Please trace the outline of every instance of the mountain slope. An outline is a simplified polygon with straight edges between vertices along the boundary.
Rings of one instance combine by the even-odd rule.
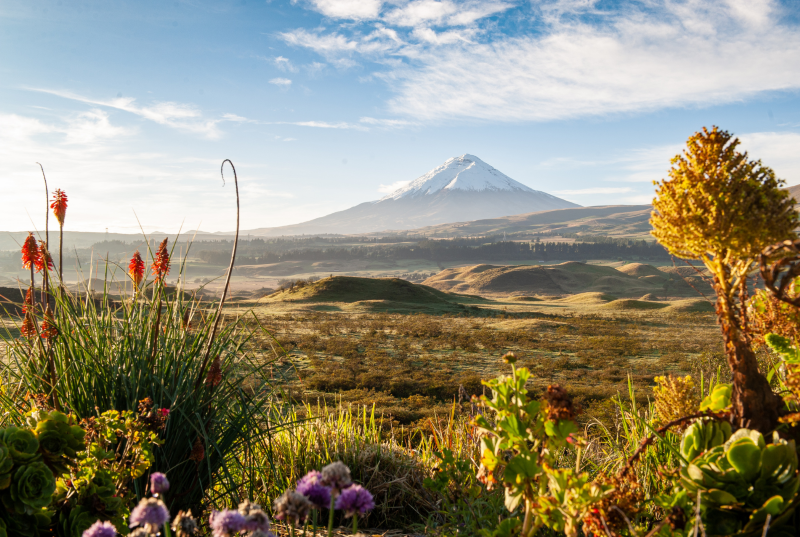
[[[405,230],[446,223],[498,217],[502,216],[578,206],[572,203],[543,192],[534,190],[514,180],[472,155],[467,154],[453,158],[407,185],[377,201],[363,203],[346,210],[294,225],[260,229],[247,231],[253,236],[270,236],[310,234],[353,234],[392,230]]]
[[[616,205],[612,206],[595,206],[570,208],[537,212],[464,222],[458,222],[425,227],[409,231],[408,236],[431,237],[459,237],[481,235],[495,235],[507,233],[512,237],[516,234],[535,233],[546,233],[556,235],[560,233],[575,233],[623,237],[650,238],[649,233],[651,229],[649,222],[652,210],[651,205]]]

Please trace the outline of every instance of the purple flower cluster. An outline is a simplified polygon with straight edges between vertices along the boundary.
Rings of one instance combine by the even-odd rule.
[[[116,528],[109,522],[96,521],[95,523],[83,532],[82,537],[116,537],[117,533]]]
[[[227,509],[222,511],[212,511],[210,518],[210,524],[214,537],[227,537],[244,529],[245,520],[245,516],[237,511]]]
[[[140,526],[146,528],[148,531],[160,529],[165,523],[169,521],[170,515],[168,510],[164,503],[160,500],[155,498],[145,498],[131,511],[130,520],[130,527]]]
[[[168,491],[170,487],[170,484],[165,474],[159,472],[155,472],[150,475],[151,493],[154,494],[162,494]]]
[[[238,532],[252,532],[252,535],[258,535],[273,536],[269,531],[270,527],[269,519],[265,513],[258,504],[246,501],[239,505],[238,510],[211,511],[210,524],[213,533],[213,537],[229,537]]]
[[[335,505],[335,509],[344,511],[347,518],[351,517],[355,514],[363,515],[368,511],[374,509],[375,505],[372,494],[366,489],[359,485],[354,484],[343,490],[336,500]]]
[[[331,492],[330,488],[321,484],[321,472],[312,470],[297,482],[296,492],[304,495],[316,508],[329,508],[331,501]]]

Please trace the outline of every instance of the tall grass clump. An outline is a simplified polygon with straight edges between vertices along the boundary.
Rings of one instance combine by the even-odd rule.
[[[235,457],[260,435],[270,432],[260,419],[268,402],[270,383],[262,373],[271,361],[246,350],[253,333],[239,318],[223,318],[224,291],[216,312],[196,297],[166,283],[172,258],[165,238],[156,252],[148,252],[152,263],[152,279],[145,276],[145,264],[138,252],[134,253],[124,282],[117,281],[115,268],[106,263],[103,292],[97,294],[92,291],[92,273],[84,290],[68,291],[60,277],[45,261],[31,264],[31,287],[24,308],[20,338],[7,326],[0,337],[6,349],[5,380],[0,400],[6,423],[20,423],[28,406],[22,402],[31,394],[55,408],[63,408],[81,418],[92,418],[107,410],[138,411],[142,402],[169,411],[162,445],[155,453],[152,470],[166,473],[174,486],[168,499],[173,510],[202,509],[221,494],[229,496],[224,501],[238,502],[239,486],[233,481]],[[34,300],[34,264],[42,274],[43,288],[48,292],[40,307]],[[133,486],[139,498],[144,492],[144,478]],[[178,273],[179,283],[185,267],[186,258],[182,259]],[[63,232],[63,213],[54,208]],[[51,278],[58,278],[59,285],[47,286]],[[111,295],[111,290],[127,289],[120,295]],[[224,290],[230,282],[230,268]]]
[[[140,401],[151,398],[155,407],[169,409],[163,446],[155,452],[153,469],[166,473],[174,486],[170,502],[175,509],[198,508],[203,502],[205,492],[218,475],[220,491],[235,493],[236,485],[228,480],[231,455],[252,441],[263,426],[257,420],[265,403],[270,382],[260,374],[269,363],[245,350],[252,333],[237,319],[227,319],[212,341],[211,331],[219,313],[206,314],[198,301],[156,279],[143,285],[127,297],[116,301],[105,288],[102,294],[57,292],[51,294],[54,312],[49,322],[57,335],[46,340],[15,339],[7,329],[2,337],[8,353],[7,381],[0,402],[10,421],[20,421],[24,410],[19,403],[27,394],[44,394],[53,404],[69,410],[81,418],[93,417],[106,410],[137,410]],[[206,352],[213,358],[205,363]]]
[[[270,424],[270,434],[256,438],[243,455],[253,465],[244,468],[239,480],[246,488],[240,493],[266,505],[309,472],[336,461],[341,461],[350,467],[354,479],[372,492],[376,506],[365,521],[370,527],[403,528],[424,524],[427,518],[439,508],[441,497],[423,485],[439,461],[435,454],[448,446],[461,458],[475,460],[478,445],[466,420],[452,414],[429,422],[431,430],[392,428],[389,421],[375,414],[374,408],[345,406],[329,407],[309,405],[282,411],[275,405],[263,421]]]

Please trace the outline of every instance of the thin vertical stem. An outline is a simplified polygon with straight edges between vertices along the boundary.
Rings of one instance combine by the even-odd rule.
[[[332,537],[333,533],[334,514],[335,498],[332,493],[331,500],[329,510],[328,533],[328,537]]]
[[[45,244],[48,258],[50,254],[49,243],[49,191],[45,173],[41,164],[37,162],[42,172],[45,186],[46,202],[45,213],[46,217],[45,232]],[[43,304],[48,304],[49,300],[47,296],[49,288],[49,283],[47,275],[47,260],[45,260],[45,266],[43,282],[42,299]]]
[[[236,197],[236,227],[235,238],[230,262],[225,283],[215,319],[209,339],[205,355],[201,366],[199,372],[195,387],[198,388],[204,377],[205,369],[207,365],[222,313],[223,306],[227,295],[233,270],[238,243],[240,222],[240,206],[238,186],[238,177],[234,165],[230,159],[226,159],[222,162],[221,169],[221,174],[224,187],[224,166],[226,162],[230,164],[234,174],[235,189]]]

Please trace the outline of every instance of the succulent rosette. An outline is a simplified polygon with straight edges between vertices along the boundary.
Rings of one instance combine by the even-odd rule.
[[[8,447],[4,442],[0,441],[0,490],[5,489],[10,485],[11,473],[14,464]],[[1,533],[0,537],[2,537]]]
[[[32,515],[17,514],[9,515],[5,521],[6,527],[6,533],[0,533],[0,536],[18,537],[32,537],[47,536],[51,535],[48,529],[50,521],[50,512],[45,510],[40,510]]]
[[[38,461],[26,465],[22,465],[14,471],[8,495],[3,498],[5,503],[17,513],[33,514],[37,511],[49,505],[56,487],[55,478],[50,468],[42,462]]]
[[[29,414],[28,421],[35,433],[45,459],[54,469],[58,473],[66,473],[68,469],[64,458],[74,459],[79,451],[85,449],[84,437],[85,433],[75,422],[73,418],[61,412],[55,411],[47,413],[37,411]]]
[[[62,516],[61,521],[62,535],[70,537],[80,537],[97,521],[97,517],[92,514],[88,506],[75,506],[69,510],[68,514],[64,513],[67,516]]]
[[[39,447],[39,442],[36,436],[32,431],[14,426],[8,426],[2,433],[0,440],[4,442],[8,448],[10,456],[16,464],[25,464],[30,463],[40,458],[38,451]]]

